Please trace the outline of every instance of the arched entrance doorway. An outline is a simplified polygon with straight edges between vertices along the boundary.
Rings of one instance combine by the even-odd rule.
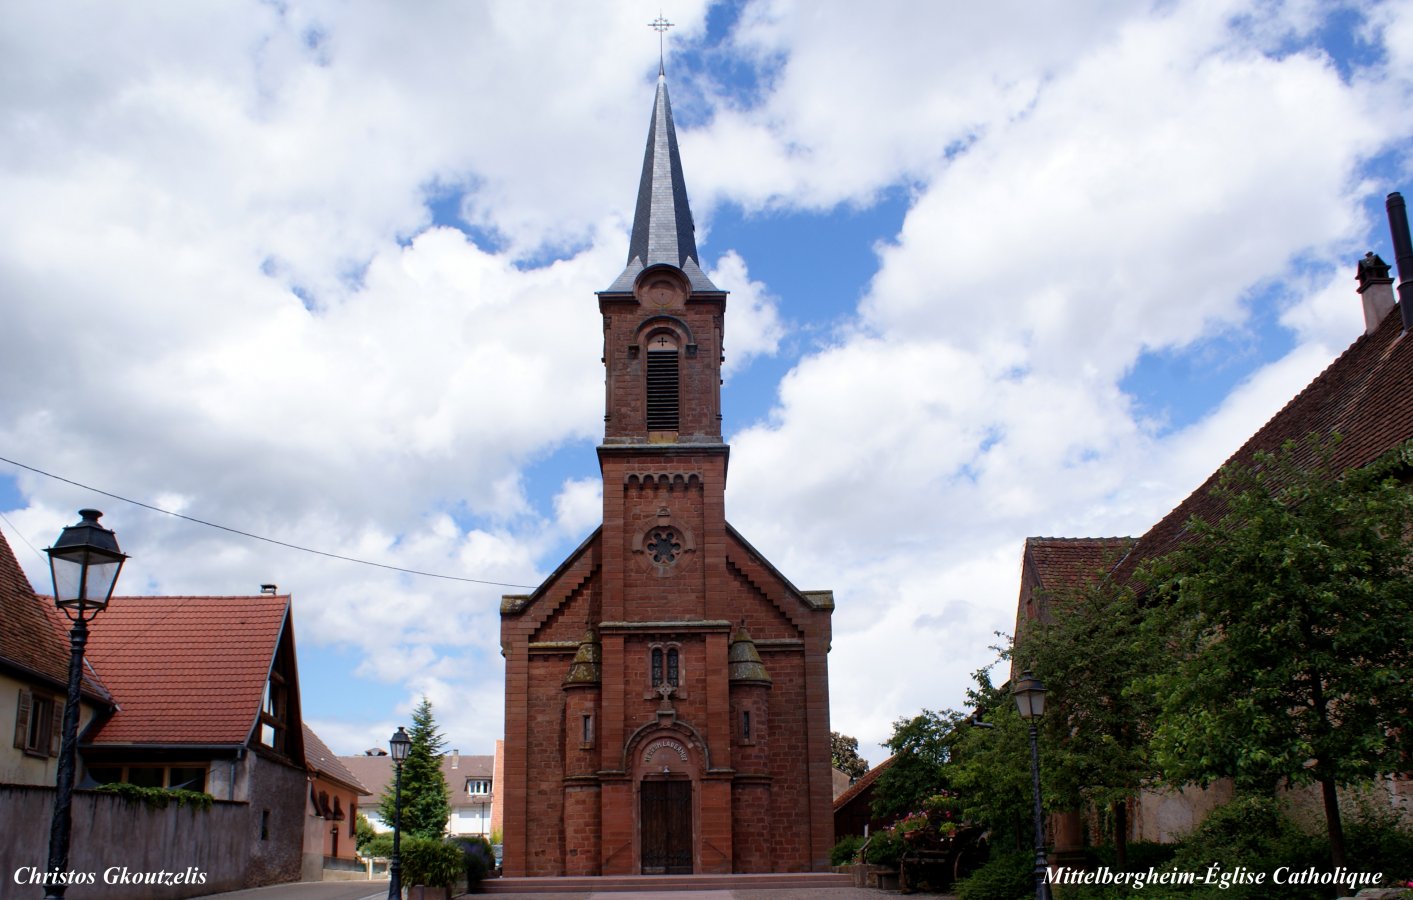
[[[637,841],[639,871],[643,874],[691,874],[697,870],[697,781],[700,774],[691,731],[679,726],[670,730],[657,730],[655,734],[639,736],[635,767],[637,803]]]

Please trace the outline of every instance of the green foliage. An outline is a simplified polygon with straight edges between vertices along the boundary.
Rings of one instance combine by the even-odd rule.
[[[393,838],[392,832],[385,832],[375,834],[359,846],[359,854],[364,857],[371,858],[388,858],[392,856]]]
[[[863,835],[846,835],[834,845],[830,852],[831,865],[836,866],[848,865],[854,861],[865,839]]]
[[[403,837],[400,845],[401,877],[403,884],[408,886],[423,885],[435,887],[450,887],[465,870],[465,858],[461,845],[453,841],[414,835]]]
[[[958,799],[962,819],[990,826],[993,845],[1004,849],[1031,846],[1033,793],[1028,726],[1020,719],[1015,703],[1007,691],[993,684],[987,669],[974,672],[975,686],[968,689],[968,702],[988,727],[959,726],[953,744],[953,757],[947,768],[947,778]],[[998,663],[1006,664],[1008,654],[1004,651]],[[1050,765],[1049,758],[1042,760],[1042,767]]]
[[[1386,805],[1381,805],[1376,802],[1361,805],[1346,832],[1349,859],[1353,868],[1360,871],[1381,872],[1386,875],[1385,884],[1395,878],[1405,882],[1413,879],[1413,829],[1403,822],[1397,811]]]
[[[947,786],[946,765],[951,756],[951,745],[960,715],[952,711],[935,712],[924,709],[919,715],[909,719],[899,719],[894,724],[894,733],[886,744],[894,753],[894,762],[874,781],[874,792],[871,808],[874,815],[881,818],[895,817],[919,808],[927,798],[940,792]]]
[[[908,848],[902,836],[889,829],[872,833],[862,851],[863,861],[869,864],[896,868],[902,855]]]
[[[856,779],[861,777],[869,771],[869,763],[858,754],[858,742],[856,738],[831,731],[831,757],[833,766]]]
[[[480,836],[459,837],[451,842],[460,848],[463,856],[463,870],[465,874],[468,893],[473,891],[494,867],[494,858],[491,843],[484,837]]]
[[[445,740],[437,731],[431,703],[424,697],[413,715],[413,725],[409,732],[411,747],[402,768],[401,783],[401,826],[402,834],[441,839],[450,816],[448,787],[441,770],[441,758]],[[378,814],[384,823],[392,824],[395,820],[395,784],[389,784],[380,800]]]
[[[954,890],[960,900],[1024,900],[1035,895],[1035,882],[1034,875],[1035,855],[1033,851],[1009,851],[1005,852],[993,852],[990,859],[973,873],[957,883]]]
[[[359,813],[355,821],[354,829],[355,833],[355,842],[359,853],[365,855],[371,855],[364,852],[366,846],[375,837],[376,833],[365,815]]]
[[[1196,830],[1183,841],[1173,859],[1171,870],[1179,872],[1205,873],[1215,864],[1228,873],[1242,867],[1251,872],[1266,873],[1268,883],[1256,885],[1233,884],[1224,889],[1215,885],[1201,889],[1187,891],[1184,896],[1202,897],[1208,894],[1234,900],[1278,896],[1286,900],[1316,900],[1324,895],[1324,889],[1312,886],[1270,884],[1270,874],[1283,865],[1297,871],[1311,867],[1324,868],[1326,854],[1319,840],[1301,831],[1282,811],[1278,802],[1267,796],[1251,794],[1239,796],[1211,813]]]
[[[1151,646],[1153,635],[1142,628],[1143,610],[1131,589],[1104,575],[1115,560],[1109,560],[1090,583],[1047,597],[1053,614],[1046,622],[1034,622],[1017,643],[1013,657],[1040,678],[1048,689],[1051,702],[1042,723],[1042,745],[1047,753],[1043,766],[1047,796],[1060,808],[1079,809],[1091,806],[1107,811],[1136,794],[1156,775],[1147,750],[1157,712],[1151,695],[1131,689],[1134,682],[1155,676],[1171,659]],[[1116,815],[1110,820],[1115,840],[1123,842],[1126,830]]]
[[[1147,680],[1162,708],[1152,745],[1155,758],[1169,783],[1203,783],[1229,776],[1242,788],[1267,793],[1279,784],[1320,783],[1330,798],[1335,787],[1399,769],[1401,756],[1413,748],[1413,648],[1402,623],[1413,621],[1413,496],[1401,479],[1413,454],[1404,446],[1367,467],[1335,476],[1328,465],[1336,440],[1321,442],[1312,437],[1304,445],[1287,444],[1280,454],[1256,454],[1250,467],[1223,469],[1213,493],[1227,511],[1218,522],[1190,521],[1188,542],[1140,576],[1154,588],[1148,629],[1176,659],[1176,666]],[[1342,834],[1336,805],[1329,803],[1328,829],[1335,863],[1342,863]]]
[[[174,803],[179,807],[188,807],[204,811],[209,810],[214,802],[213,796],[207,793],[180,789],[169,789],[139,786],[122,782],[107,784],[94,788],[95,792],[117,795],[131,802],[140,802],[152,809],[163,809]]]

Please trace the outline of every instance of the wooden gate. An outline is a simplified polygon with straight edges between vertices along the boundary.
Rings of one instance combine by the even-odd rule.
[[[692,852],[692,784],[685,780],[654,780],[641,782],[640,848],[643,874],[689,874],[693,873]]]

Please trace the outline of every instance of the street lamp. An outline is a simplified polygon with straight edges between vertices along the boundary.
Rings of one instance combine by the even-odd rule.
[[[1048,866],[1045,854],[1038,752],[1038,720],[1043,716],[1046,690],[1040,680],[1027,670],[1013,686],[1012,692],[1017,704],[1020,717],[1028,723],[1030,740],[1033,798],[1034,837],[1036,854],[1035,867],[1036,900],[1048,900],[1049,894],[1046,876]]]
[[[402,766],[410,751],[411,740],[401,725],[389,741],[392,758],[395,764],[395,798],[393,832],[393,850],[389,870],[390,880],[388,900],[401,900],[400,867],[400,783]]]
[[[71,803],[75,776],[77,733],[84,651],[88,635],[88,622],[108,605],[119,573],[127,556],[119,550],[114,533],[97,523],[102,513],[93,509],[82,509],[80,523],[64,528],[54,546],[46,549],[50,562],[55,604],[71,621],[71,654],[56,780],[56,789],[48,856],[48,873],[59,875],[67,871],[71,828]],[[46,900],[62,900],[67,885],[54,883],[47,888]]]

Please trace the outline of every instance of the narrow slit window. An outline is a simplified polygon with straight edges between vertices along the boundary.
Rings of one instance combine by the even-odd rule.
[[[590,744],[593,740],[593,718],[591,714],[584,714],[582,717],[582,733],[581,742],[584,744]]]
[[[667,683],[675,688],[679,683],[679,657],[678,650],[674,648],[667,651]]]
[[[651,673],[652,685],[655,689],[663,683],[663,653],[662,648],[652,648],[651,659]]]
[[[666,335],[660,335],[652,339],[647,349],[646,374],[646,407],[647,429],[651,431],[677,431],[679,427],[679,355],[676,343]]]
[[[751,716],[749,711],[742,711],[742,737],[745,742],[751,740]]]

